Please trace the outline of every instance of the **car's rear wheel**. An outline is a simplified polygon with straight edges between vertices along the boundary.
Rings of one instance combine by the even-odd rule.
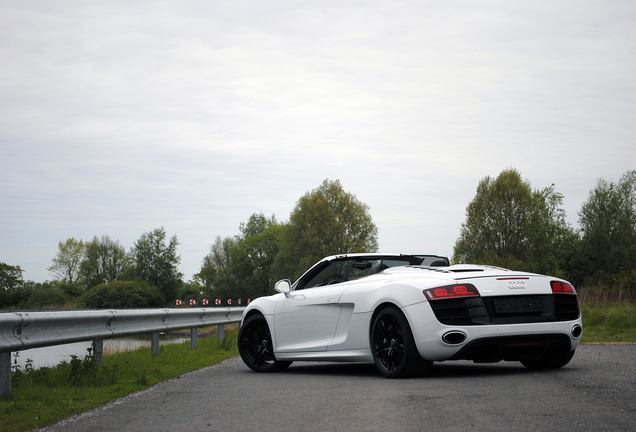
[[[240,355],[245,364],[253,370],[259,372],[274,372],[282,370],[289,366],[293,362],[287,361],[277,361],[274,356],[271,335],[266,319],[260,313],[247,318],[239,331],[239,340],[238,347]]]
[[[569,363],[575,354],[575,350],[564,353],[552,354],[544,355],[537,359],[531,360],[522,360],[521,363],[526,367],[530,369],[554,369],[562,367]]]
[[[432,362],[424,360],[419,354],[407,319],[397,307],[391,306],[380,311],[373,321],[371,332],[371,349],[376,366],[383,375],[389,378],[400,378],[416,376],[421,376],[430,370]]]

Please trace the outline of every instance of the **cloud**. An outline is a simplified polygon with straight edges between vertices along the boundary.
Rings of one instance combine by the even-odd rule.
[[[635,29],[636,7],[623,2],[382,2],[325,2],[304,4],[282,1],[252,2],[124,2],[94,3],[64,1],[52,3],[4,2],[0,6],[0,193],[0,261],[24,267],[27,278],[43,281],[59,240],[107,234],[128,247],[143,233],[160,226],[179,237],[183,271],[190,278],[216,236],[236,235],[239,224],[257,211],[285,220],[302,194],[317,187],[325,178],[336,179],[369,206],[380,231],[380,245],[383,250],[451,254],[466,208],[480,179],[514,166],[537,188],[554,185],[564,196],[569,220],[576,224],[576,213],[598,177],[615,179],[634,166]]]

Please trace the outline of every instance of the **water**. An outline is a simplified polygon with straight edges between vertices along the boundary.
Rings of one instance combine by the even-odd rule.
[[[63,361],[69,362],[74,355],[81,359],[89,354],[88,350],[93,344],[89,341],[69,344],[23,350],[12,354],[11,364],[14,365],[16,361],[23,371],[28,359],[35,369],[43,367],[51,367],[55,366]],[[123,338],[104,339],[104,354],[107,355],[112,353],[132,350],[151,345],[150,335],[140,335]],[[189,337],[160,334],[160,345],[190,341]]]

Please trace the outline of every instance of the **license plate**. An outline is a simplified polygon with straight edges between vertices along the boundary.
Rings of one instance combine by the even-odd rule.
[[[494,299],[494,305],[496,313],[522,313],[539,312],[543,310],[541,299],[540,297],[509,297],[505,298],[498,298]]]

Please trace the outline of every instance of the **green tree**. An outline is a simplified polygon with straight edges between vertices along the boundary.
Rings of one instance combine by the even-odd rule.
[[[466,210],[466,221],[461,225],[459,237],[454,247],[453,262],[461,263],[490,264],[520,270],[547,272],[558,269],[563,243],[573,241],[572,231],[565,221],[565,213],[562,208],[563,196],[554,190],[554,185],[545,189],[533,191],[529,182],[523,180],[517,170],[511,168],[505,170],[495,179],[488,176],[479,182],[475,198],[469,204]]]
[[[237,244],[230,250],[230,269],[235,281],[232,298],[251,299],[274,293],[273,286],[275,281],[272,274],[274,261],[279,251],[280,240],[284,227],[276,221],[275,215],[268,219],[262,213],[252,215],[246,224],[241,224],[240,229],[241,234],[237,237]],[[229,297],[225,294],[224,298]]]
[[[40,288],[43,285],[41,283],[37,283],[29,280],[12,292],[11,301],[11,307],[19,308],[24,310],[27,301],[30,299],[33,294],[33,292]]]
[[[84,294],[82,301],[83,306],[89,308],[142,308],[161,307],[166,303],[163,294],[159,288],[145,281],[116,281],[108,284],[99,285]]]
[[[66,286],[71,286],[76,287],[76,285],[63,281],[53,281],[40,284],[34,284],[28,298],[22,306],[27,309],[56,308],[68,307],[69,305],[70,298],[64,288]]]
[[[19,266],[12,266],[2,262],[0,262],[0,308],[2,308],[14,306],[14,295],[25,283],[22,275],[23,271]]]
[[[249,216],[248,221],[239,225],[239,236],[222,239],[218,236],[210,251],[203,261],[201,271],[195,276],[202,281],[209,293],[222,300],[233,299],[252,299],[265,295],[273,293],[272,265],[278,253],[280,236],[283,226],[277,222],[274,214],[270,219],[262,213]]]
[[[197,305],[202,305],[202,300],[205,295],[205,292],[196,277],[195,280],[190,280],[183,283],[179,290],[178,294],[178,298],[184,301],[183,305],[189,305],[190,300],[195,300]]]
[[[270,227],[279,225],[276,219],[275,215],[273,215],[269,218],[262,213],[254,213],[249,217],[247,222],[241,222],[239,226],[239,234],[237,237],[238,242],[245,240],[246,238],[256,236],[261,234]]]
[[[566,214],[563,208],[563,195],[555,191],[555,185],[539,190],[534,190],[532,196],[532,210],[526,228],[526,234],[528,239],[525,259],[528,269],[534,272],[564,277],[570,277],[572,272],[579,238],[576,232],[566,221]]]
[[[122,277],[130,266],[129,259],[125,249],[118,241],[113,241],[109,236],[105,235],[98,239],[96,235],[92,241],[86,243],[83,261],[80,266],[80,281],[85,288],[89,289],[97,285],[104,284],[118,280]]]
[[[210,251],[203,259],[200,272],[195,275],[201,282],[205,291],[210,294],[214,293],[216,296],[216,290],[223,290],[230,291],[233,285],[233,278],[230,272],[231,250],[237,243],[236,239],[232,237],[228,237],[222,238],[217,236],[214,244],[211,246]]]
[[[2,262],[0,262],[0,290],[12,291],[18,288],[24,284],[24,280],[22,275],[23,271],[20,266],[12,266]]]
[[[144,233],[133,245],[130,251],[130,258],[136,269],[136,273],[139,278],[148,282],[158,287],[164,295],[166,301],[170,302],[176,299],[178,291],[182,283],[183,274],[178,271],[178,266],[180,262],[180,257],[177,253],[178,240],[174,234],[166,245],[166,233],[163,226],[151,232]]]
[[[80,267],[84,254],[85,246],[82,240],[77,240],[72,237],[63,242],[58,242],[58,251],[51,266],[47,268],[52,275],[58,280],[72,284],[77,282],[79,275]]]
[[[291,278],[297,278],[308,268],[323,257],[336,254],[378,251],[377,226],[372,221],[368,206],[357,199],[355,195],[345,191],[339,180],[333,181],[326,179],[320,186],[300,198],[290,216],[288,227],[282,230],[280,252],[276,259],[276,275]]]
[[[578,214],[582,237],[580,251],[581,265],[586,277],[592,276],[615,275],[622,271],[636,269],[636,171],[628,171],[620,179],[618,183],[609,182],[603,179],[599,179],[595,187],[590,193],[588,200],[583,204]]]

